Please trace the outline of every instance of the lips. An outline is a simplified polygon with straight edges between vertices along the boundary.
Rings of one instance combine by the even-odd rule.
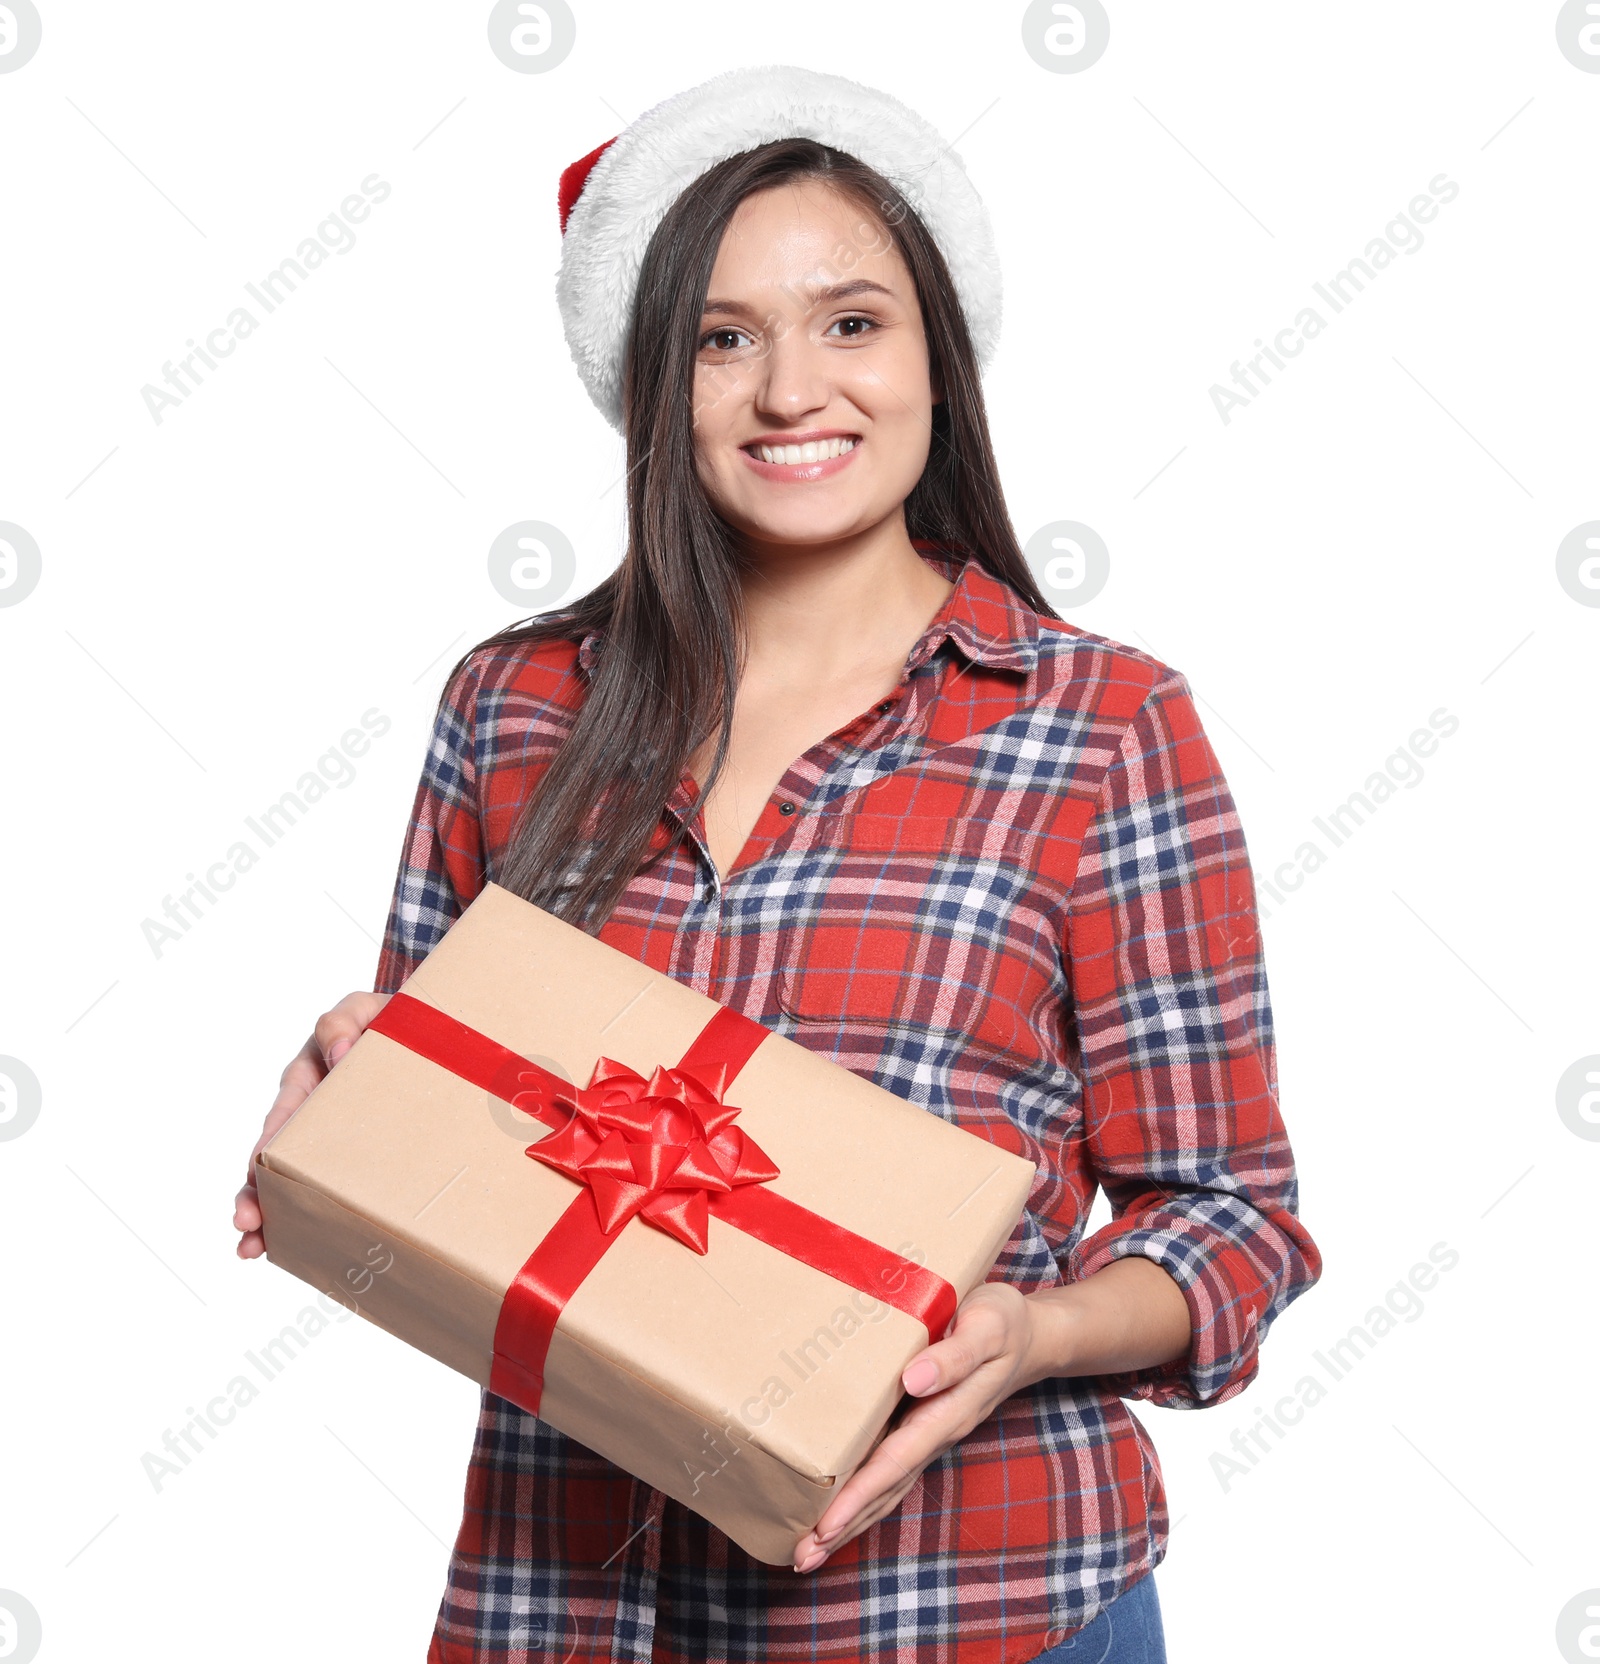
[[[784,452],[799,451],[800,461],[769,462],[760,453],[761,449],[777,455],[778,446],[755,442],[739,449],[747,465],[760,476],[775,483],[808,483],[829,478],[847,468],[865,443],[855,435],[829,435],[819,439],[784,443]],[[843,445],[850,446],[831,456],[826,453]],[[811,460],[806,459],[806,451],[811,452]]]

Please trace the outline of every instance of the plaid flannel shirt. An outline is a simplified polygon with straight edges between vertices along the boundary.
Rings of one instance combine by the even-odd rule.
[[[1046,1379],[1015,1394],[921,1475],[900,1506],[805,1576],[756,1561],[692,1511],[494,1394],[484,1392],[459,1529],[431,1648],[434,1664],[521,1660],[895,1660],[899,1664],[1011,1664],[1058,1644],[1164,1558],[1168,1523],[1157,1455],[1126,1398],[1183,1408],[1221,1404],[1249,1384],[1268,1323],[1321,1273],[1319,1252],[1299,1220],[1293,1156],[1278,1112],[1272,1023],[1246,846],[1233,802],[1181,674],[1143,653],[1037,614],[974,558],[925,541],[917,551],[957,584],[910,653],[895,693],[806,751],[782,777],[731,872],[717,873],[695,814],[688,839],[635,877],[600,939],[1039,1167],[1026,1212],[991,1275],[1031,1292],[1085,1277],[1127,1254],[1152,1258],[1182,1287],[1192,1317],[1192,1349],[1176,1363],[1122,1375]],[[395,990],[494,872],[522,801],[570,729],[603,638],[476,651],[446,688],[404,847],[376,988]],[[664,808],[656,849],[685,815],[695,783],[685,774]],[[1085,1241],[1084,1223],[1098,1185],[1115,1217]]]

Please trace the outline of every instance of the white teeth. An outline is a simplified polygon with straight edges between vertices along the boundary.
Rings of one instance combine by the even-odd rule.
[[[829,460],[853,449],[858,441],[852,438],[834,438],[829,440],[779,446],[759,445],[755,447],[762,460],[770,464],[791,465]]]

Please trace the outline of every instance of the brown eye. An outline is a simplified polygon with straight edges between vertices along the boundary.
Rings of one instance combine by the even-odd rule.
[[[709,344],[715,350],[736,350],[734,342],[725,338],[743,336],[744,332],[731,326],[723,326],[709,331],[701,338],[700,347],[703,351]]]
[[[846,325],[865,326],[865,329],[858,328],[850,330],[843,338],[850,339],[859,339],[866,333],[878,328],[876,320],[862,315],[852,315],[838,320],[830,328],[830,334],[833,328],[843,329]]]

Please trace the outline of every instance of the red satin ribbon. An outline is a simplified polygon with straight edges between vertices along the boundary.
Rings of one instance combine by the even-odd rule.
[[[954,1288],[944,1279],[899,1254],[853,1232],[753,1181],[705,1197],[709,1213],[787,1254],[918,1319],[933,1341],[943,1336],[958,1303]],[[609,1232],[602,1227],[594,1196],[585,1184],[524,1264],[504,1297],[495,1332],[490,1390],[537,1415],[550,1339],[564,1306],[633,1216],[631,1212]],[[572,1102],[572,1084],[442,1012],[404,993],[394,993],[369,1027],[556,1129],[567,1127],[574,1113],[554,1107],[558,1092]],[[724,1090],[770,1032],[762,1025],[720,1006],[674,1067],[716,1080],[719,1066]]]

